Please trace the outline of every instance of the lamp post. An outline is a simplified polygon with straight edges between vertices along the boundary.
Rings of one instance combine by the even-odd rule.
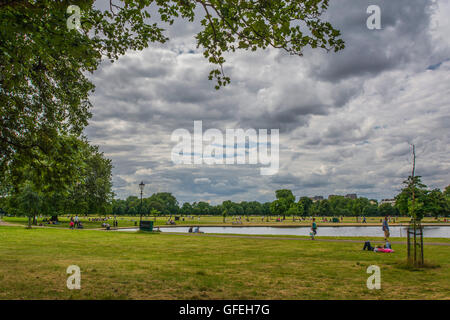
[[[142,220],[142,202],[143,192],[145,185],[142,180],[141,183],[139,185],[141,198],[140,211],[140,224]]]

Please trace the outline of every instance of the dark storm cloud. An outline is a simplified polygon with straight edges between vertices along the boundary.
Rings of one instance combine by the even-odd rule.
[[[298,185],[300,181],[300,179],[291,174],[280,174],[272,177],[271,180],[272,183],[277,184],[282,186],[291,185]]]
[[[349,77],[360,76],[373,76],[387,70],[395,68],[401,68],[408,63],[424,63],[424,59],[432,50],[429,31],[431,13],[433,9],[433,2],[420,0],[361,0],[357,1],[351,0],[341,0],[332,3],[326,15],[331,23],[341,30],[346,46],[345,50],[333,55],[319,59],[319,63],[313,65],[310,70],[310,74],[323,80],[332,81],[340,81]],[[365,12],[370,5],[378,5],[381,10],[381,18],[382,30],[369,30],[365,24],[369,15]]]

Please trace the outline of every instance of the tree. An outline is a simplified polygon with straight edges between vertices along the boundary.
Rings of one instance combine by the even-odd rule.
[[[271,212],[270,206],[271,208],[271,204],[270,202],[266,202],[262,205],[263,213],[266,217],[266,221],[268,222],[269,220],[269,216]]]
[[[40,206],[41,200],[39,193],[35,190],[31,184],[26,184],[18,197],[19,202],[19,206],[22,214],[28,217],[28,228],[31,228],[31,222],[37,214]]]
[[[319,201],[318,212],[318,214],[322,216],[326,216],[330,214],[330,205],[328,200],[326,199]]]
[[[443,193],[444,196],[446,197],[450,197],[450,185],[448,185],[445,189]]]
[[[112,168],[111,161],[107,159],[98,151],[98,147],[89,145],[87,141],[73,136],[60,135],[57,139],[57,144],[53,150],[57,154],[51,155],[46,154],[39,150],[35,150],[41,154],[30,163],[27,159],[22,158],[20,154],[16,154],[8,171],[5,183],[8,187],[9,195],[18,199],[26,187],[32,186],[33,190],[39,194],[41,213],[55,215],[70,213],[82,214],[93,213],[105,213],[109,210],[112,197],[112,191],[111,172]],[[43,168],[49,168],[49,170],[39,170]],[[20,207],[20,201],[16,204]]]
[[[192,214],[193,208],[192,210],[192,205],[190,203],[186,202],[185,202],[182,207],[180,211],[181,213],[185,215],[189,215]]]
[[[156,221],[156,217],[160,215],[161,213],[161,212],[155,209],[151,209],[150,214],[152,216],[154,216],[154,220]]]
[[[421,176],[409,176],[407,180],[403,181],[403,183],[405,186],[399,194],[395,198],[395,206],[402,215],[409,215],[413,218],[419,221],[422,219],[425,214],[425,208],[424,203],[426,200],[427,192],[426,185],[421,182]],[[414,201],[417,208],[412,207],[413,194],[414,196]]]
[[[395,207],[394,207],[389,203],[384,203],[380,205],[378,210],[380,215],[385,216],[392,216],[396,214],[396,212]]]
[[[73,183],[71,187],[67,189],[67,194],[62,196],[60,201],[66,201],[64,213],[68,210],[75,211],[79,214],[106,214],[112,209],[111,205],[113,197],[112,186],[112,167],[111,160],[104,157],[103,153],[99,151],[98,147],[89,145],[86,140],[79,140],[80,145],[79,149],[81,153],[82,164],[79,169],[77,177],[73,177]]]
[[[424,211],[436,217],[447,214],[448,210],[447,204],[448,206],[448,204],[447,200],[442,192],[438,189],[433,189],[432,191],[428,192],[424,202]]]
[[[179,207],[177,199],[170,193],[166,192],[161,192],[163,193],[157,193],[153,194],[150,198],[150,203],[158,202],[162,205],[159,207],[154,207],[158,210],[164,215],[170,215],[170,216],[178,214],[179,210]]]
[[[447,216],[450,215],[450,185],[446,187],[443,193],[444,196],[446,200],[446,214]]]
[[[426,186],[421,183],[420,176],[415,176],[415,168],[416,160],[415,145],[412,145],[412,171],[408,179],[404,181],[405,187],[402,192],[403,196],[398,199],[403,201],[402,205],[403,207],[406,199],[408,213],[412,218],[407,231],[407,251],[408,263],[412,263],[415,266],[423,266],[424,262],[423,237],[423,229],[421,225],[421,221],[424,215],[424,199],[427,193]],[[419,250],[417,250],[418,246],[420,250],[419,260],[417,256]],[[411,232],[413,235],[412,240],[410,236]]]
[[[270,206],[270,210],[273,215],[279,215],[277,216],[285,215],[287,210],[288,210],[285,199],[280,199],[272,202]]]
[[[282,189],[280,190],[276,190],[275,195],[276,193],[276,197],[279,202],[276,206],[278,211],[281,210],[280,216],[282,214],[284,220],[287,210],[294,204],[295,200],[295,196],[293,194],[291,190],[286,189]]]
[[[296,216],[299,216],[303,214],[304,208],[303,210],[303,205],[299,203],[293,203],[289,209],[287,211],[287,215],[292,217],[294,222]]]
[[[310,215],[310,211],[313,204],[313,202],[309,197],[305,197],[305,196],[300,198],[298,203],[302,205],[303,209],[303,214],[304,216],[308,216]]]

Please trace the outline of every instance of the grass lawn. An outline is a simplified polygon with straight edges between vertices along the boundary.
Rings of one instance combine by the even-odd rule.
[[[395,245],[396,253],[386,254],[362,251],[362,243],[341,243],[266,239],[222,238],[168,234],[155,234],[43,228],[27,229],[20,227],[4,227],[0,228],[0,299],[417,299],[450,299],[450,246],[426,246],[426,258],[435,267],[418,270],[409,270],[402,265],[406,254],[404,245]],[[81,290],[69,290],[66,286],[66,268],[71,264],[79,265],[82,274]],[[370,290],[366,288],[367,267],[374,264],[381,268],[381,290]]]

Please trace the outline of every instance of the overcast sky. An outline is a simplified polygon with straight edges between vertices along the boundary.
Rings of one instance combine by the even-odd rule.
[[[210,201],[212,205],[228,199],[235,201],[273,201],[275,189],[288,188],[297,196],[306,196],[355,193],[370,198],[381,199],[395,196],[411,169],[411,144],[415,144],[417,151],[417,173],[430,188],[443,188],[450,184],[449,135],[450,109],[450,0],[340,0],[332,1],[326,17],[342,34],[347,47],[339,53],[328,53],[317,50],[306,50],[303,57],[290,56],[276,49],[256,52],[238,52],[227,56],[225,71],[231,78],[232,84],[217,92],[207,76],[212,67],[203,57],[201,49],[196,48],[194,36],[199,30],[198,24],[180,20],[167,30],[171,41],[164,45],[153,45],[141,52],[130,52],[112,64],[105,62],[91,77],[97,89],[92,96],[93,118],[85,132],[91,142],[98,145],[113,162],[113,183],[118,199],[137,194],[140,180],[146,182],[145,197],[157,192],[172,192],[180,202]],[[171,151],[175,144],[171,139],[172,132],[181,127],[193,132],[194,120],[202,120],[204,128],[280,129],[280,169],[277,175],[261,176],[258,165],[175,165],[171,159]],[[382,30],[369,30],[366,25],[368,6],[373,4],[381,6]]]

